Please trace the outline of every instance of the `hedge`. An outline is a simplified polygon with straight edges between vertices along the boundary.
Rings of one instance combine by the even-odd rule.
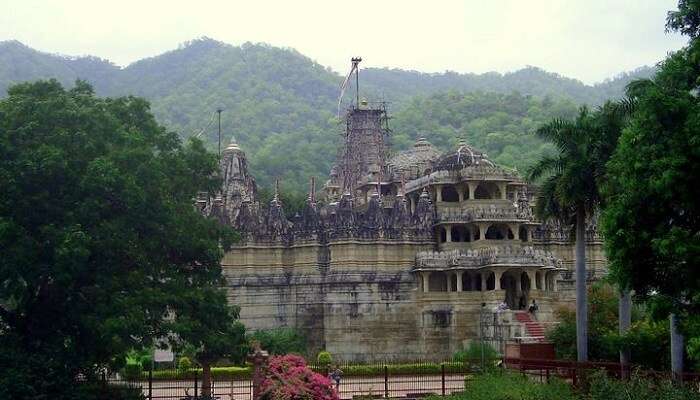
[[[463,373],[472,364],[453,361],[441,363],[429,362],[431,363],[418,363],[386,364],[389,375],[439,375],[442,371],[442,365],[445,365],[445,373]],[[343,372],[343,377],[364,376],[383,376],[385,368],[384,364],[354,365],[342,365],[341,363],[340,368]],[[252,375],[252,366],[240,367],[234,367],[212,367],[212,376],[216,379],[249,379]],[[175,380],[194,379],[195,371],[200,378],[202,373],[201,368],[186,371],[170,370],[157,370],[153,371],[153,380]],[[317,365],[310,365],[311,369],[325,375],[329,367]],[[148,379],[148,372],[143,372],[141,376],[144,380]]]

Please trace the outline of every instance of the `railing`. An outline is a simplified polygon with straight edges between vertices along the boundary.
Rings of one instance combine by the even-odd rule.
[[[642,370],[630,365],[623,370],[621,364],[609,362],[589,362],[581,363],[565,360],[504,358],[495,359],[438,362],[422,361],[396,363],[388,362],[366,363],[335,363],[331,366],[310,364],[310,368],[316,372],[327,376],[338,367],[342,372],[340,381],[336,388],[340,399],[401,398],[421,398],[432,394],[444,396],[462,392],[467,382],[485,368],[503,367],[531,377],[544,383],[553,378],[558,378],[577,386],[594,371],[603,370],[611,377],[620,379],[630,375],[631,371],[652,379],[672,379],[670,372]],[[105,384],[113,389],[118,387],[140,390],[147,400],[202,400],[201,371],[159,370],[144,373],[137,378],[128,379],[118,375],[103,378]],[[212,399],[227,400],[253,400],[252,383],[249,372],[226,376],[212,376]],[[674,378],[685,383],[700,384],[700,373],[685,373]]]
[[[463,391],[465,387],[465,381],[480,369],[481,360],[472,360],[467,362],[446,361],[442,362],[420,361],[398,363],[384,362],[358,364],[354,363],[338,363],[331,366],[309,365],[312,370],[327,377],[337,366],[342,372],[340,383],[336,387],[340,399],[367,398],[405,398],[424,397],[431,394],[443,396]],[[145,372],[139,379],[127,379],[118,375],[106,378],[105,384],[141,390],[147,400],[191,400],[200,399],[202,394],[201,372],[195,371],[185,372],[173,370]],[[249,375],[242,374],[238,376],[220,377],[212,376],[212,398],[222,400],[253,400],[252,382]],[[484,361],[492,366],[502,362],[499,358]]]
[[[530,246],[518,246],[514,247],[508,246],[496,246],[478,249],[468,250],[456,250],[445,252],[419,252],[416,256],[416,269],[435,269],[455,267],[470,268],[477,268],[489,265],[499,265],[503,264],[537,266],[555,268],[561,268],[561,260],[555,258],[551,253],[536,249]]]
[[[464,210],[442,211],[437,213],[437,223],[444,222],[461,222],[484,221],[530,221],[533,217],[531,210],[521,210],[514,208],[497,207],[483,207]]]
[[[696,384],[700,384],[700,373],[684,373],[675,377],[668,371],[643,370],[633,365],[623,365],[619,363],[607,362],[580,362],[564,360],[523,359],[515,358],[504,358],[504,364],[507,369],[513,370],[532,377],[544,383],[553,378],[562,379],[577,387],[587,376],[596,371],[604,371],[610,378],[625,379],[630,376],[633,371],[637,374],[646,378],[667,380],[674,379],[681,382]]]

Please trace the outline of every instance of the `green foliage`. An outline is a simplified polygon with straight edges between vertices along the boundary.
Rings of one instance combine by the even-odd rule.
[[[99,367],[118,367],[128,350],[152,347],[154,339],[173,333],[184,339],[191,333],[210,333],[220,321],[232,322],[225,297],[220,287],[222,250],[229,246],[235,235],[215,221],[204,218],[192,206],[192,199],[199,190],[210,190],[218,186],[216,158],[196,140],[183,145],[176,135],[157,124],[146,101],[134,97],[111,99],[96,98],[88,85],[80,81],[72,90],[65,90],[54,80],[14,86],[0,105],[0,245],[4,253],[0,261],[0,348],[14,348],[7,366],[23,360],[25,367],[0,372],[0,397],[20,399],[45,394],[59,400],[67,396],[75,376],[82,373],[88,382],[95,380]],[[20,395],[4,395],[33,380],[33,390]],[[26,379],[16,379],[15,373],[26,374]],[[174,313],[173,319],[163,318]]]
[[[454,362],[435,363],[431,362],[411,363],[387,364],[386,367],[389,374],[394,375],[431,374],[436,375],[440,375],[444,365],[445,373],[463,373],[465,369],[462,362],[452,361]],[[384,372],[384,365],[379,365],[371,364],[369,365],[358,364],[354,365],[342,365],[343,376],[383,376]],[[323,364],[314,366],[319,373],[325,371],[327,365]]]
[[[133,63],[122,70],[106,61],[93,58],[68,59],[35,51],[17,42],[0,43],[0,97],[11,83],[54,76],[67,86],[80,77],[94,84],[99,94],[112,96],[134,94],[148,99],[159,122],[186,138],[200,132],[209,149],[216,150],[218,140],[213,110],[223,108],[222,128],[224,144],[234,135],[247,154],[258,184],[269,189],[278,177],[286,190],[304,194],[309,176],[326,177],[335,156],[342,125],[336,120],[338,87],[343,77],[293,50],[276,48],[268,45],[247,43],[237,47],[205,38],[186,43],[179,49]],[[391,122],[396,138],[396,150],[407,148],[417,136],[428,136],[446,150],[458,134],[489,153],[497,162],[510,167],[525,168],[549,148],[531,134],[537,125],[550,118],[572,116],[577,103],[601,104],[606,98],[622,96],[624,87],[632,78],[650,76],[652,68],[641,69],[594,86],[587,86],[578,81],[530,67],[510,74],[424,74],[402,70],[364,69],[362,75],[362,92],[371,100],[387,99],[394,117]],[[443,92],[463,93],[454,98]],[[351,89],[345,99],[355,98]],[[414,130],[413,123],[416,119],[420,122]]]
[[[408,148],[419,137],[425,137],[433,144],[444,150],[454,148],[460,139],[464,139],[470,144],[486,152],[492,160],[502,165],[523,170],[531,165],[544,154],[552,154],[554,147],[535,135],[536,128],[553,118],[568,118],[575,115],[576,105],[570,101],[547,99],[540,99],[515,93],[505,94],[474,92],[470,93],[451,91],[427,96],[419,96],[409,101],[394,114],[390,125],[394,132],[392,140],[397,150]]]
[[[304,336],[298,331],[293,328],[275,328],[277,329],[261,330],[256,331],[248,337],[249,342],[252,340],[258,341],[263,349],[274,355],[281,355],[293,353],[302,355],[306,353],[306,341]]]
[[[192,363],[190,359],[190,358],[183,356],[178,359],[178,361],[177,366],[180,371],[186,371],[192,368]]]
[[[669,380],[656,380],[646,379],[637,374],[633,374],[630,380],[626,381],[610,378],[603,372],[597,372],[588,380],[589,384],[588,388],[587,399],[594,400],[688,400],[700,398],[696,388],[675,384]]]
[[[700,40],[694,39],[687,47],[672,54],[661,64],[658,72],[652,79],[633,82],[627,91],[634,102],[634,112],[628,126],[623,132],[614,155],[608,165],[610,182],[605,187],[608,204],[603,215],[603,229],[611,274],[621,285],[631,287],[640,297],[652,299],[666,314],[671,311],[677,313],[683,321],[700,312],[700,270],[696,267],[700,261],[700,203],[696,200],[700,193],[700,101],[697,90],[700,80]],[[680,1],[680,24],[671,23],[669,27],[689,33],[697,29],[697,1]],[[671,12],[670,21],[679,16]]]
[[[211,367],[211,374],[213,378],[217,380],[226,379],[249,379],[252,375],[252,368],[247,366],[248,367],[227,366],[229,367]],[[195,372],[201,379],[202,373],[202,368],[191,368],[189,369],[167,370],[159,370],[153,371],[152,376],[154,380],[166,380],[189,379],[193,379]],[[147,375],[142,373],[142,379],[147,379]]]
[[[618,332],[618,304],[619,298],[615,289],[605,284],[597,284],[590,288],[588,296],[589,300],[588,318],[589,324],[589,357],[594,360],[617,362],[619,358],[619,352],[621,348],[627,348],[631,350],[633,363],[648,369],[660,370],[669,369],[669,361],[670,347],[667,322],[654,320],[648,311],[638,307],[633,307],[632,320],[632,325],[627,333],[621,337]],[[576,359],[576,322],[574,310],[562,309],[556,312],[560,323],[547,333],[548,339],[554,343],[558,358]]]
[[[142,363],[130,360],[129,359],[123,369],[123,374],[126,379],[131,380],[137,379],[141,377],[143,369],[141,364]]]
[[[447,399],[462,400],[572,400],[579,399],[569,384],[558,380],[553,380],[549,383],[539,383],[519,374],[504,372],[496,372],[477,376],[468,379],[465,385],[465,391],[461,394],[447,397]],[[442,397],[432,397],[429,399],[442,399]]]
[[[319,365],[326,366],[330,365],[333,361],[333,359],[331,353],[327,351],[322,351],[318,353],[316,360]]]
[[[482,349],[483,351],[483,357],[485,362],[485,366],[492,367],[500,360],[500,355],[497,350],[487,343],[482,344],[474,341],[470,343],[467,348],[456,352],[453,356],[453,361],[464,363],[474,366],[480,366],[482,357]]]

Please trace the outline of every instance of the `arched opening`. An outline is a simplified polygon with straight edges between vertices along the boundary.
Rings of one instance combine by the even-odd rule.
[[[527,242],[529,241],[528,234],[528,229],[523,226],[522,225],[519,229],[519,236],[521,241],[523,242]]]
[[[447,287],[448,281],[447,276],[445,272],[434,272],[430,274],[429,281],[429,292],[448,292],[448,285]]]
[[[463,238],[462,232],[461,231],[459,227],[455,226],[451,228],[451,238],[452,242],[461,242]]]
[[[505,291],[505,298],[504,300],[510,309],[516,309],[518,303],[516,283],[515,279],[511,273],[504,273],[501,277],[501,289]]]
[[[472,289],[472,285],[473,279],[471,275],[467,272],[464,272],[462,276],[462,285],[463,291],[471,291]]]
[[[491,273],[488,273],[488,276],[486,282],[487,288],[485,289],[490,290],[495,290],[495,275],[492,271]]]
[[[476,225],[472,225],[470,228],[471,233],[471,237],[473,241],[477,241],[480,240],[480,235],[481,235],[479,227]]]
[[[526,309],[528,305],[531,286],[531,282],[529,276],[526,272],[522,272],[519,277],[520,281],[521,293],[519,294],[519,298],[518,309]]]
[[[496,240],[513,239],[514,235],[508,226],[504,224],[495,224],[490,226],[487,230],[485,235],[485,239],[492,240]]]
[[[452,226],[450,231],[451,235],[451,242],[467,242],[471,241],[470,234],[466,227],[462,225],[458,225],[456,226]]]
[[[444,186],[441,191],[442,201],[445,202],[457,202],[459,201],[459,197],[458,193],[454,187],[455,186],[447,185],[449,186]]]
[[[474,194],[475,199],[500,199],[501,195],[499,187],[493,183],[489,182],[481,182],[476,188]]]

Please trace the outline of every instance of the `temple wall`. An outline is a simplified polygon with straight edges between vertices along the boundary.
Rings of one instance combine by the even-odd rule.
[[[241,321],[251,330],[289,326],[300,330],[307,338],[310,355],[324,348],[339,359],[360,361],[365,360],[446,358],[479,336],[479,317],[482,303],[486,303],[485,311],[489,314],[504,297],[504,291],[468,292],[421,292],[416,276],[410,272],[415,262],[415,255],[418,251],[433,250],[433,244],[429,242],[384,243],[373,241],[343,241],[324,246],[317,243],[286,248],[282,246],[244,246],[227,253],[223,261],[224,274],[227,280],[229,302],[241,306]],[[553,319],[552,311],[559,305],[573,300],[565,293],[545,293],[533,289],[532,294],[540,305],[539,319],[545,323]],[[327,265],[318,260],[331,259]]]

